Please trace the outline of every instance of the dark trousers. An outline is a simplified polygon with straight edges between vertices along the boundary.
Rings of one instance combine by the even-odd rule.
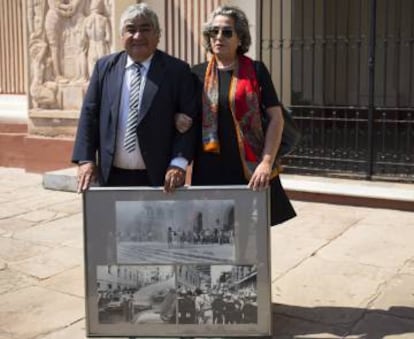
[[[133,170],[123,169],[115,167],[112,167],[106,186],[151,186],[147,170]]]

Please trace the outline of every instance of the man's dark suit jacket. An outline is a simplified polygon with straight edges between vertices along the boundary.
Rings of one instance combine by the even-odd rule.
[[[154,55],[148,72],[142,100],[140,114],[144,115],[137,129],[140,148],[148,173],[151,184],[155,186],[162,186],[167,168],[174,157],[183,157],[191,162],[196,141],[195,127],[182,134],[177,131],[174,124],[174,115],[178,112],[185,113],[194,118],[196,117],[196,110],[194,81],[188,64],[161,51],[157,50]],[[108,180],[114,157],[119,109],[127,56],[126,51],[106,56],[97,61],[84,100],[80,116],[72,160],[75,164],[81,161],[92,161],[98,164],[98,175],[100,184],[105,185]]]

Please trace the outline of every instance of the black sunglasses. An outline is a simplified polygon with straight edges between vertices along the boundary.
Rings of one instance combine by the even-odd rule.
[[[229,27],[214,27],[210,28],[208,33],[209,33],[210,38],[215,38],[219,35],[220,31],[222,35],[224,38],[230,39],[233,35],[233,29]]]

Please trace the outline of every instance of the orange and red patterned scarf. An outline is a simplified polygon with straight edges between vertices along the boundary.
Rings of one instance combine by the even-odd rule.
[[[261,160],[264,146],[264,135],[262,125],[260,103],[260,87],[257,78],[253,60],[240,54],[233,73],[229,93],[229,103],[232,114],[237,136],[240,156],[242,161],[244,174],[248,181],[251,177],[255,168]],[[202,125],[202,134],[203,148],[205,152],[220,153],[220,143],[218,139],[218,105],[219,93],[217,64],[214,55],[208,65],[206,71],[204,83],[203,100]],[[278,174],[276,168],[271,175],[273,177]]]

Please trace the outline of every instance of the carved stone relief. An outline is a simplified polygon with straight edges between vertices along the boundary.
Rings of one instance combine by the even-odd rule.
[[[31,109],[54,110],[79,110],[81,105],[89,77],[95,63],[98,58],[110,52],[112,40],[112,31],[110,18],[112,9],[112,0],[28,0],[29,55],[30,69],[30,105]]]

